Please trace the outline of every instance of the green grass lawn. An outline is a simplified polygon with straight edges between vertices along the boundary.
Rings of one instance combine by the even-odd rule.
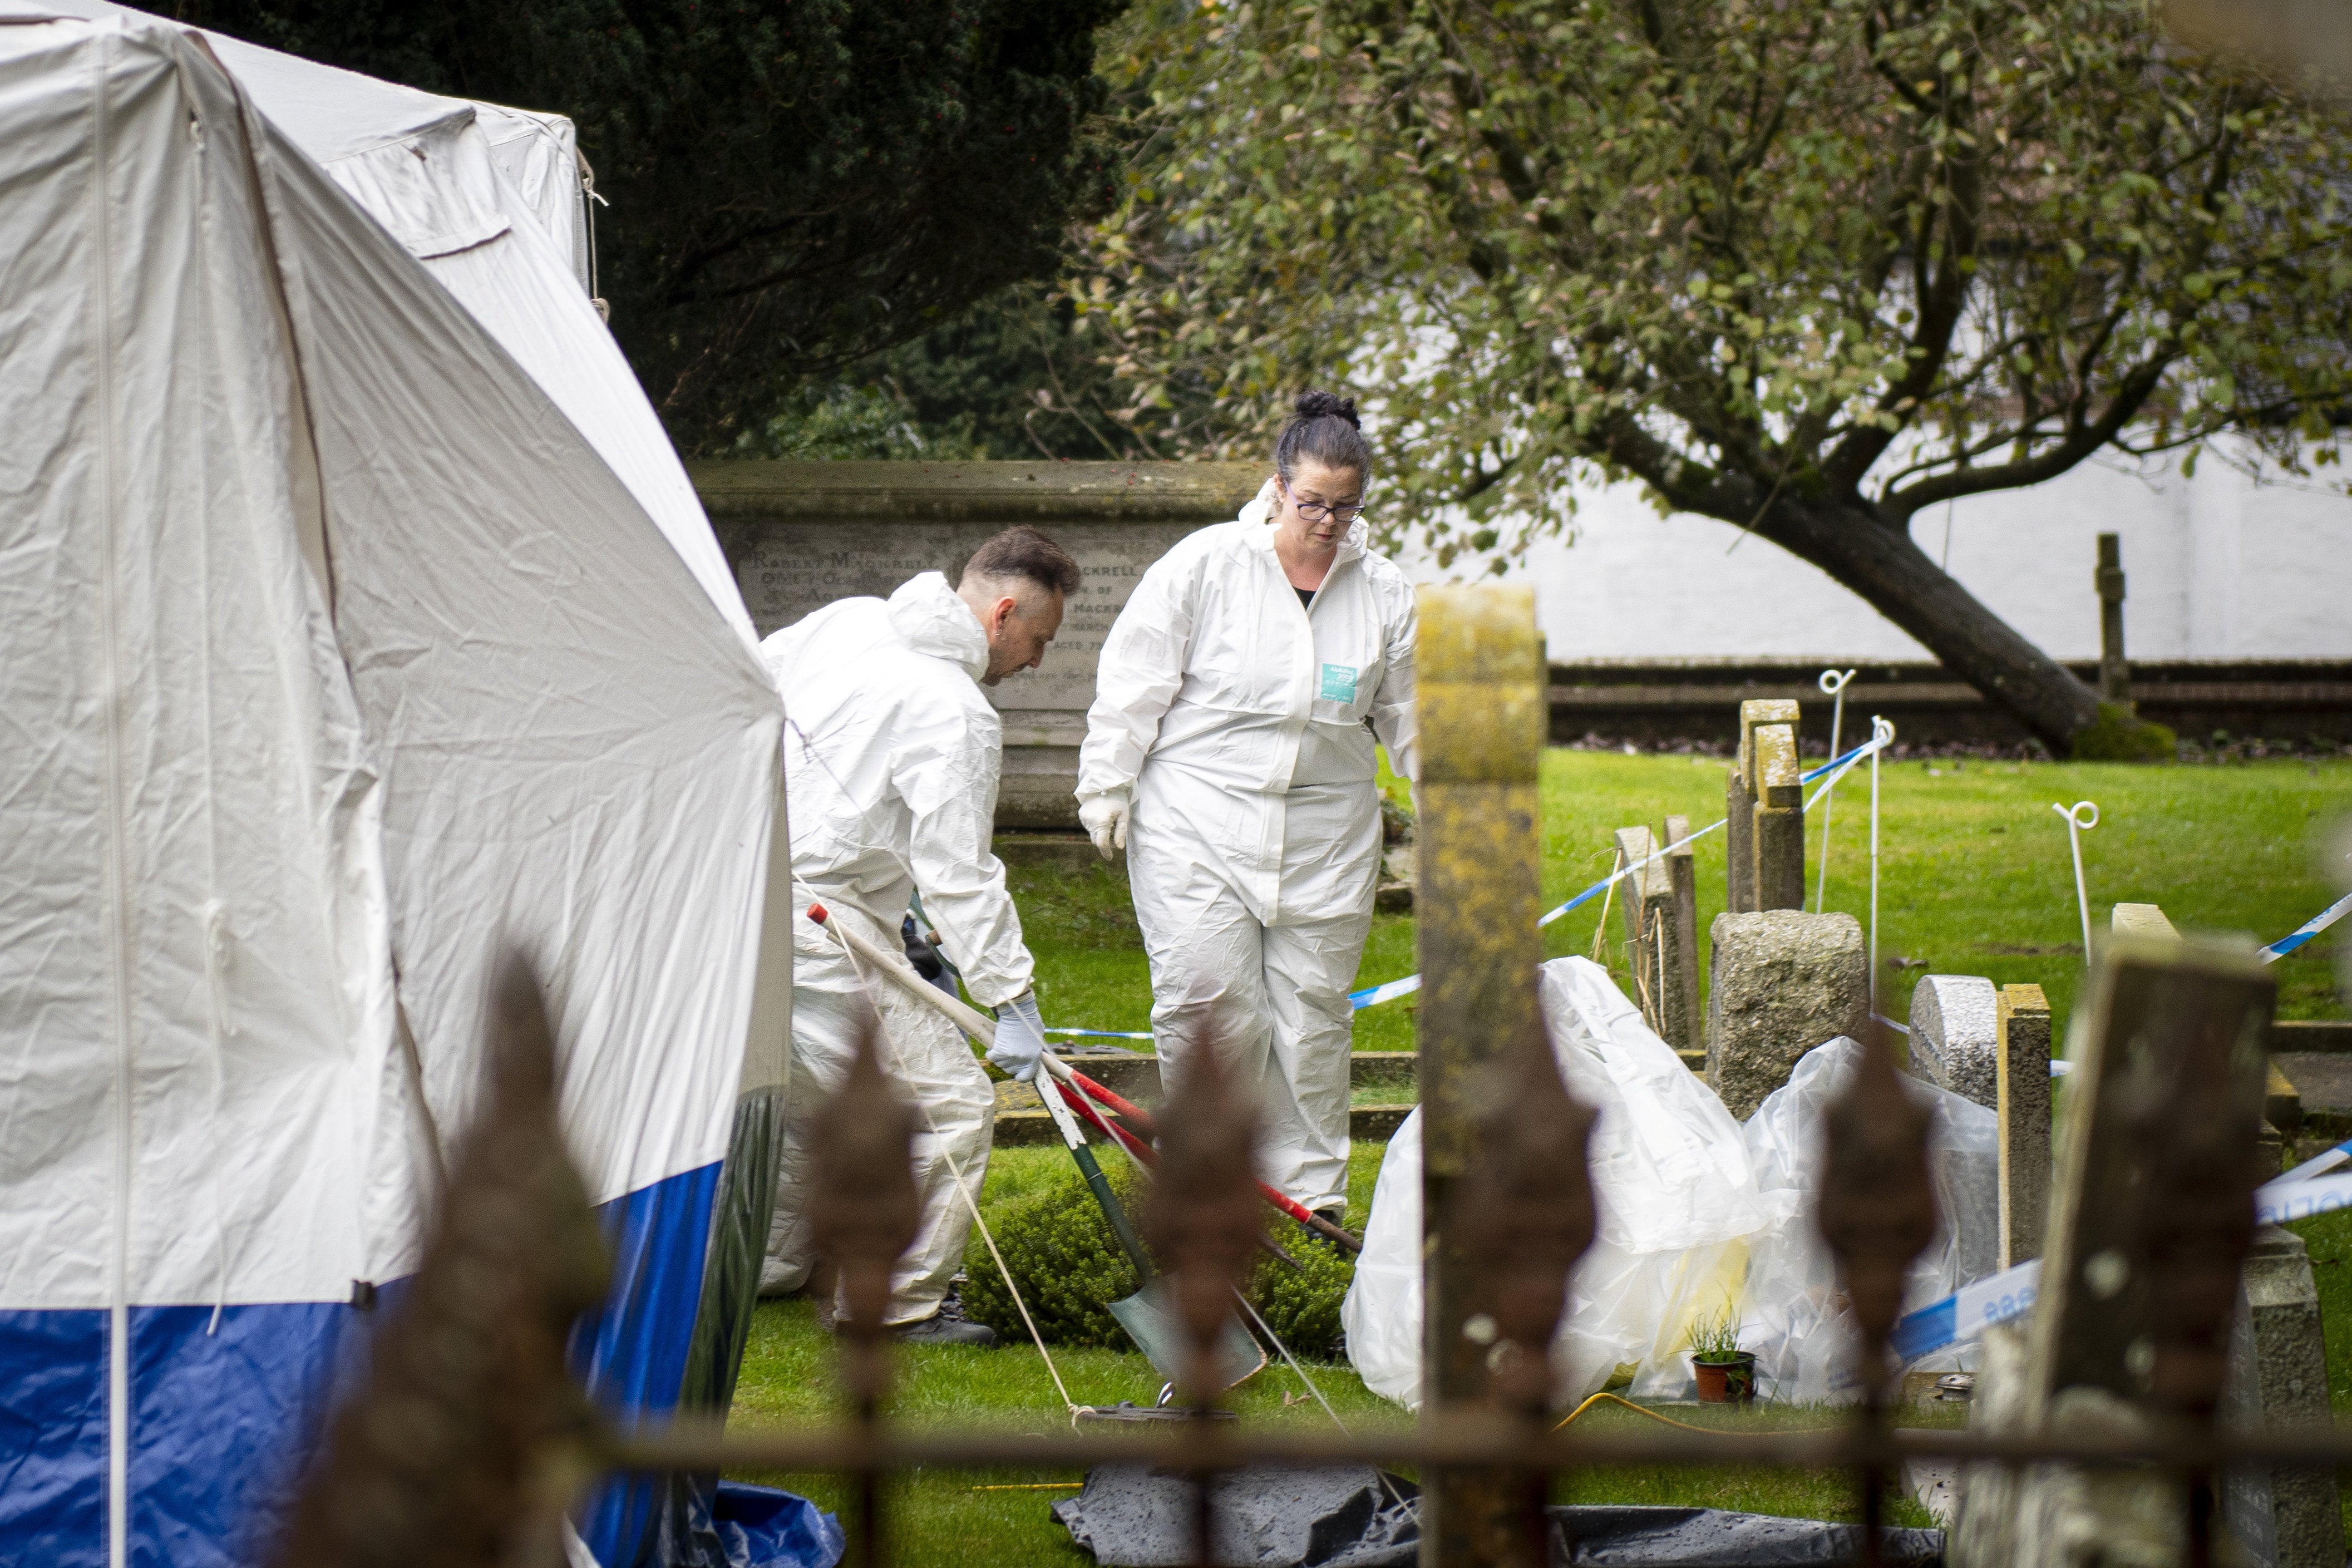
[[[2066,830],[2051,804],[2092,799],[2102,808],[2101,826],[2083,836],[2085,878],[2097,929],[2116,901],[2158,903],[2180,929],[2248,932],[2265,943],[2286,934],[2338,896],[2316,872],[2316,837],[2329,820],[2352,811],[2352,762],[2270,761],[2222,766],[2022,763],[1943,760],[1882,766],[1880,940],[1882,960],[1905,959],[1890,1017],[1905,1018],[1909,988],[1923,973],[1965,973],[2044,986],[2061,1038],[2082,969],[2081,936]],[[1150,979],[1121,876],[1106,866],[1076,875],[1024,868],[1013,876],[1048,1023],[1119,1030],[1149,1028]],[[1610,871],[1615,829],[1685,815],[1696,829],[1722,817],[1725,763],[1714,759],[1551,750],[1543,760],[1543,887],[1548,904],[1561,901]],[[1828,907],[1869,921],[1867,768],[1850,773],[1830,803]],[[2330,966],[2342,927],[2280,963],[2282,1018],[2342,1016]],[[1376,916],[1358,981],[1363,986],[1411,973],[1416,967],[1410,915]],[[1411,998],[1358,1015],[1356,1050],[1413,1049]],[[1725,837],[1718,830],[1695,847],[1701,932],[1726,904]],[[1602,903],[1595,900],[1547,930],[1547,955],[1591,952]],[[1817,887],[1824,807],[1808,816],[1808,889]],[[1623,976],[1622,914],[1612,907],[1602,956]]]
[[[2158,903],[2182,930],[2242,931],[2265,942],[2288,932],[2336,896],[2315,870],[2315,838],[2331,818],[2352,810],[2352,763],[2261,762],[2231,766],[2157,767],[1937,761],[1882,768],[1881,955],[1907,959],[1889,1016],[1904,1017],[1908,988],[1921,973],[1969,973],[2044,986],[2062,1030],[2081,970],[2080,931],[2064,828],[2050,804],[2096,800],[2104,820],[2083,842],[2095,923],[2118,900]],[[1108,867],[1074,874],[1022,867],[1013,876],[1049,1023],[1133,1031],[1149,1027],[1150,980],[1122,878]],[[1685,814],[1701,827],[1722,816],[1724,763],[1717,760],[1551,751],[1544,762],[1543,890],[1556,903],[1608,871],[1613,829]],[[1075,1490],[1076,1474],[923,1473],[896,1482],[896,1562],[977,1565],[1087,1563],[1047,1510]],[[986,1352],[929,1347],[902,1354],[895,1417],[912,1422],[1032,1421],[1041,1433],[1063,1424],[1059,1398],[1034,1348]],[[1563,1500],[1700,1504],[1822,1518],[1856,1517],[1848,1481],[1836,1473],[1652,1469],[1586,1473],[1562,1480]],[[743,1427],[829,1417],[831,1347],[804,1300],[762,1305],[755,1322],[733,1417]],[[2339,1408],[2352,1405],[2352,1214],[2306,1224],[2329,1331],[2329,1388]],[[1858,770],[1837,792],[1827,906],[1868,920],[1868,773]],[[1080,1403],[1150,1402],[1160,1381],[1141,1357],[1101,1350],[1055,1353],[1072,1396]],[[2333,932],[2278,964],[2282,1017],[2342,1016],[2330,966],[2338,936]],[[1236,1392],[1234,1405],[1253,1425],[1325,1421],[1295,1376],[1277,1363]],[[992,1158],[983,1209],[998,1212],[1063,1174],[1060,1149],[1004,1149]],[[1345,1421],[1369,1429],[1408,1423],[1342,1365],[1308,1369]],[[1380,916],[1375,920],[1359,984],[1392,980],[1415,969],[1411,916]],[[1411,999],[1358,1015],[1357,1050],[1413,1049]],[[1719,832],[1696,846],[1701,930],[1725,904],[1724,839]],[[1549,929],[1547,953],[1590,952],[1601,911],[1598,900]],[[1350,1162],[1350,1212],[1360,1225],[1382,1148],[1365,1144]],[[831,1477],[760,1475],[746,1478],[790,1487],[839,1510],[846,1494]],[[1807,1426],[1829,1414],[1784,1410],[1723,1417]],[[1613,909],[1602,954],[1622,976],[1622,926]],[[1606,1407],[1583,1418],[1605,1427],[1643,1418]],[[1817,868],[1822,822],[1818,806],[1808,823],[1808,852]],[[1928,1522],[1906,1499],[1893,1521]]]

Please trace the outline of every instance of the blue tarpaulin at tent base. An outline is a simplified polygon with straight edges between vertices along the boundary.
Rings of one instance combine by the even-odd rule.
[[[843,1558],[845,1540],[838,1520],[805,1499],[782,1489],[723,1480],[717,1486],[713,1522],[726,1551],[727,1568],[834,1568]]]

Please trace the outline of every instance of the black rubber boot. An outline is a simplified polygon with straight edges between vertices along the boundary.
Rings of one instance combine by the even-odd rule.
[[[993,1330],[982,1323],[950,1320],[939,1313],[914,1322],[893,1327],[889,1331],[893,1338],[903,1342],[923,1344],[961,1344],[982,1348],[996,1348],[1001,1341]]]

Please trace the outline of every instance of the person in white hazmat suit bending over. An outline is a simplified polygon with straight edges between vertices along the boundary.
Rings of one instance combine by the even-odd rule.
[[[889,952],[899,950],[901,921],[915,893],[974,1001],[996,1009],[996,1040],[987,1058],[1024,1082],[1034,1078],[1045,1045],[1030,954],[991,838],[1001,772],[1002,722],[980,689],[1038,664],[1082,578],[1074,559],[1042,531],[1020,526],[983,542],[951,587],[939,572],[917,575],[885,601],[866,596],[837,601],[768,637],[761,649],[784,699],[795,911],[791,1097],[761,1283],[762,1294],[787,1294],[804,1286],[815,1263],[806,1215],[811,1125],[845,1078],[869,1002],[879,1012],[887,1038],[885,1062],[921,1107],[912,1156],[923,1208],[916,1241],[897,1265],[887,1321],[901,1339],[993,1345],[992,1331],[940,1312],[972,1225],[957,1177],[976,1202],[987,1166],[993,1126],[993,1088],[960,1030],[884,977],[863,975],[839,939],[807,916],[811,902]]]
[[[1213,1041],[1241,1081],[1259,1086],[1264,1176],[1291,1198],[1337,1222],[1345,1218],[1352,984],[1369,931],[1383,837],[1376,785],[1376,739],[1402,775],[1415,777],[1414,594],[1402,573],[1367,545],[1360,502],[1373,463],[1351,400],[1312,391],[1300,396],[1275,447],[1275,475],[1235,521],[1191,534],[1145,573],[1106,640],[1079,764],[1080,818],[1106,859],[1122,847],[1153,980],[1153,1029],[1164,1072],[1174,1081]]]

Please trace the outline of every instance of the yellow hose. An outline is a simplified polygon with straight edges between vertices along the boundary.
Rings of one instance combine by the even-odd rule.
[[[1563,1429],[1598,1404],[1605,1401],[1623,1407],[1654,1421],[1684,1430],[1710,1435],[1727,1436],[1738,1435],[1722,1429],[1701,1426],[1671,1418],[1605,1390],[1590,1396],[1557,1425],[1555,1430]],[[1839,1428],[1812,1428],[1809,1429],[1790,1429],[1793,1435],[1815,1435],[1835,1431]]]

